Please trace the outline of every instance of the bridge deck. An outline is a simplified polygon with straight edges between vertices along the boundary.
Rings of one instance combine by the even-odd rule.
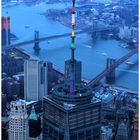
[[[117,67],[124,62],[130,57],[139,51],[137,50],[139,49],[135,49],[133,50],[124,56],[117,60],[113,67],[111,69],[107,70],[108,69],[103,70],[103,72],[102,72],[97,76],[90,81],[87,85],[89,86],[94,85],[97,83],[107,75],[105,74],[107,74],[112,71]]]
[[[59,38],[71,36],[71,33],[66,33],[64,34],[55,35],[39,38],[39,40],[37,41],[42,42],[47,40],[51,40]],[[88,32],[88,33],[91,32],[102,32],[107,30],[111,30],[114,28],[112,27],[113,28],[109,27],[108,28],[98,29],[96,30],[86,29],[79,31],[75,32],[75,34],[80,34]],[[26,45],[34,43],[36,41],[34,39],[30,39],[32,40],[25,41],[18,43],[9,45],[8,47],[14,47]],[[4,48],[8,46],[3,46]]]

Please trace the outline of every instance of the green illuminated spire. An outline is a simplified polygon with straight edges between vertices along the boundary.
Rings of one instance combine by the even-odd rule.
[[[29,119],[32,120],[37,120],[37,115],[35,111],[34,106],[32,106],[31,115],[30,113]]]
[[[72,49],[75,49],[75,46],[73,42],[72,45]]]

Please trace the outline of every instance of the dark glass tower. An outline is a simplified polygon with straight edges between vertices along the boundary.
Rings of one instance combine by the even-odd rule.
[[[31,113],[29,117],[29,135],[30,139],[39,140],[40,135],[41,131],[41,119],[38,117],[37,116],[35,112],[35,110],[33,106],[31,112]]]
[[[55,87],[54,92],[53,90],[52,95],[50,95],[43,100],[44,115],[43,118],[43,136],[44,140],[95,140],[100,140],[100,114],[101,104],[100,100],[96,99],[97,98],[92,99],[91,96],[91,90],[86,87],[82,86],[80,87],[82,88],[77,89],[77,93],[72,97],[67,93],[65,92],[64,85],[60,85],[57,87]]]

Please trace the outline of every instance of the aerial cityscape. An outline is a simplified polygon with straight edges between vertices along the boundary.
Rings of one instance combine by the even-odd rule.
[[[2,102],[1,123],[2,140],[138,140],[138,125],[139,121],[138,108],[139,103],[138,88],[138,65],[139,61],[138,54],[138,32],[139,28],[138,21],[139,17],[138,8],[139,7],[138,0],[2,0],[1,31],[2,35],[1,44],[1,50],[2,66],[1,75],[2,93],[1,98]]]

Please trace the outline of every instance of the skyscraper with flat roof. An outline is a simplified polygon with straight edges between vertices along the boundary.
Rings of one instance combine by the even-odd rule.
[[[101,101],[95,98],[91,99],[91,90],[84,86],[77,89],[77,93],[71,97],[71,96],[66,93],[65,90],[64,85],[59,85],[57,88],[56,86],[53,92],[51,96],[51,93],[48,97],[44,97],[43,104],[43,113],[44,111],[43,120],[43,139],[46,140],[53,140],[51,139],[60,140],[90,140],[88,139],[95,140],[100,140],[100,133],[101,121],[100,117],[101,107]]]
[[[29,100],[38,101],[43,99],[43,96],[46,96],[48,91],[47,74],[48,69],[47,68],[47,62],[38,60],[30,59],[31,60],[26,60],[24,64],[24,98],[25,100]]]
[[[29,133],[28,122],[28,118],[26,106],[25,102],[19,101],[12,101],[10,105],[10,109],[9,124],[9,140],[28,140],[29,138]]]
[[[37,115],[35,111],[34,105],[33,107],[32,105],[31,115],[30,113],[29,120],[29,134],[30,140],[41,140],[41,134],[40,136],[41,132],[41,120]]]

